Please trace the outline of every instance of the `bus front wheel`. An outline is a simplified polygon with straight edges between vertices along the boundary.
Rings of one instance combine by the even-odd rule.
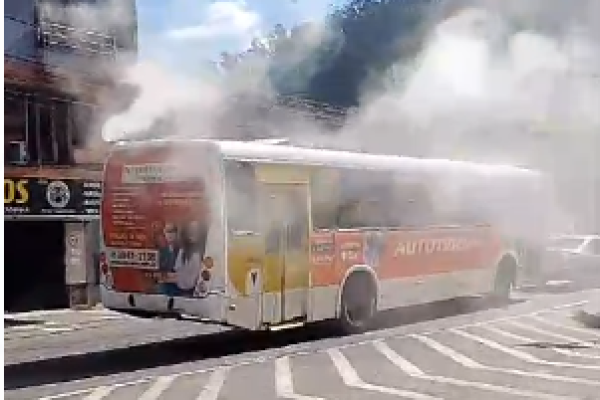
[[[352,274],[347,280],[344,286],[341,297],[339,322],[340,328],[343,334],[352,334],[364,332],[369,329],[374,319],[377,309],[377,288],[373,277],[368,272],[360,271]]]

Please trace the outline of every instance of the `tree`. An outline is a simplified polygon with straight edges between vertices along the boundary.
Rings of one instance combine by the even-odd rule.
[[[343,34],[343,46],[330,63],[315,74],[310,83],[308,95],[315,100],[343,107],[354,106],[358,104],[361,89],[366,80],[374,74],[382,73],[395,63],[414,59],[421,49],[431,22],[430,16],[437,3],[426,0],[352,0],[349,4],[334,12],[327,21]]]
[[[358,105],[360,94],[367,80],[375,76],[382,76],[396,64],[411,63],[421,50],[431,27],[444,15],[461,4],[462,0],[452,0],[444,3],[427,0],[352,0],[348,4],[332,12],[321,25],[310,23],[301,24],[289,30],[278,23],[264,39],[255,39],[249,49],[235,55],[224,53],[221,66],[231,71],[242,65],[256,63],[257,57],[267,64],[266,71],[267,79],[278,94],[301,97],[339,107],[347,108]],[[319,37],[318,43],[311,43],[311,37]]]

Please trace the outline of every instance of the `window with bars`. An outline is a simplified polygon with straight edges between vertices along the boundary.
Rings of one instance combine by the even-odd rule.
[[[116,56],[116,47],[115,38],[111,35],[89,30],[78,29],[69,25],[44,19],[39,22],[39,38],[41,47],[47,50],[89,55],[96,55],[112,57]]]
[[[5,91],[5,162],[10,165],[41,165],[48,164],[69,165],[74,162],[73,149],[85,147],[87,135],[94,134],[92,130],[96,128],[95,120],[96,110],[92,105],[74,102],[66,99],[48,97],[27,93]]]

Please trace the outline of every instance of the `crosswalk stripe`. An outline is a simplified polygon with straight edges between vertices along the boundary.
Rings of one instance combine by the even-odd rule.
[[[152,386],[145,391],[139,398],[138,400],[155,400],[159,398],[165,390],[167,390],[178,376],[179,375],[169,375],[167,376],[162,376],[157,379]]]
[[[430,375],[422,373],[415,374],[410,372],[418,368],[389,347],[384,341],[375,341],[373,344],[377,350],[383,354],[388,360],[401,369],[410,376],[420,379],[462,387],[470,387],[488,391],[516,396],[550,400],[576,400],[576,397],[552,395],[550,394],[518,389],[510,387],[501,386],[475,381],[468,381],[442,376]]]
[[[600,386],[600,381],[594,381],[581,378],[571,377],[542,373],[543,372],[528,371],[506,368],[502,368],[485,365],[478,362],[451,348],[444,345],[429,337],[414,334],[410,336],[463,366],[472,369],[480,369],[498,373],[502,373],[519,376],[537,378],[552,381],[561,381],[567,383],[571,383],[594,386]]]
[[[442,400],[441,398],[415,392],[403,390],[391,387],[376,385],[364,382],[359,376],[359,375],[339,349],[333,348],[327,351],[335,367],[342,378],[343,382],[350,387],[402,397],[415,400]]]
[[[106,398],[110,393],[114,391],[115,387],[116,386],[101,386],[97,388],[96,388],[90,393],[81,400],[100,400]]]
[[[531,344],[536,343],[531,338],[527,337],[503,330],[499,328],[491,326],[483,326],[479,328],[481,328],[502,336],[518,341],[522,342],[524,344]],[[600,359],[600,355],[587,354],[561,348],[551,347],[551,350],[556,353],[557,353],[571,357],[576,357],[594,359]]]
[[[325,400],[323,398],[299,394],[295,392],[294,387],[291,367],[289,357],[285,356],[275,360],[275,376],[276,392],[278,397],[295,400]]]
[[[459,329],[449,329],[448,331],[465,338],[476,342],[498,351],[512,356],[516,358],[530,363],[546,365],[559,367],[583,369],[600,370],[600,366],[575,364],[560,362],[556,362],[539,359],[530,354],[511,348],[502,345],[496,342],[467,332]]]
[[[580,344],[589,347],[597,347],[594,343],[589,342],[580,340],[580,339],[565,335],[559,334],[558,333],[545,330],[520,322],[516,321],[507,321],[505,323],[528,331],[554,338],[560,340],[565,341],[571,344]]]
[[[219,394],[224,384],[229,372],[232,367],[221,367],[214,371],[211,375],[206,385],[197,398],[197,400],[217,400]]]
[[[530,318],[547,325],[560,328],[574,332],[576,332],[596,337],[600,337],[600,331],[595,331],[591,329],[572,326],[565,324],[560,324],[548,319],[549,318],[541,317],[533,314]]]

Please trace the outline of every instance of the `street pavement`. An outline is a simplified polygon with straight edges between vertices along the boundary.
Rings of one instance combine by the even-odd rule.
[[[4,365],[8,366],[64,357],[94,353],[164,341],[218,332],[224,328],[196,324],[183,321],[148,320],[136,318],[101,308],[89,310],[59,310],[6,314],[4,320]]]
[[[307,337],[303,342],[241,353],[224,351],[221,357],[195,358],[195,346],[190,347],[188,361],[147,368],[137,368],[110,375],[98,374],[86,379],[4,390],[7,399],[47,399],[128,400],[132,399],[263,400],[273,399],[330,400],[363,399],[367,400],[402,399],[432,400],[436,399],[485,400],[514,399],[600,399],[600,330],[586,328],[574,319],[573,315],[600,294],[600,290],[588,290],[575,293],[528,296],[525,300],[501,308],[479,309],[463,314],[422,320],[365,334],[345,337]],[[244,336],[230,336],[220,346],[234,345],[227,340],[243,340]]]

